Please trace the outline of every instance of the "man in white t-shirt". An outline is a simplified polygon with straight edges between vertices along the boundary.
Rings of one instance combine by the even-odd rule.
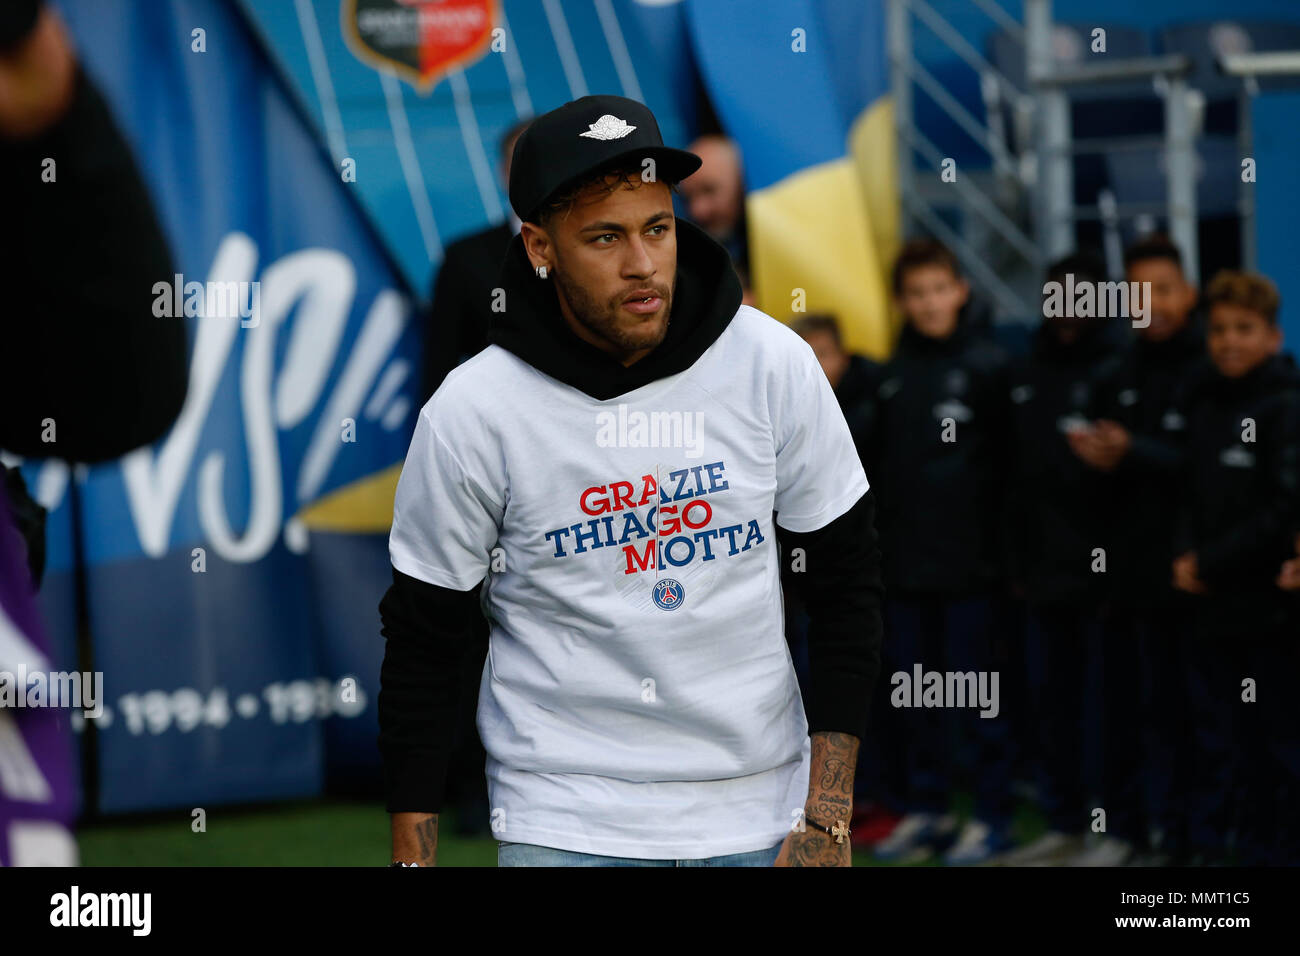
[[[671,187],[699,166],[698,156],[666,147],[647,107],[619,96],[587,96],[535,119],[515,146],[508,193],[523,225],[502,266],[489,347],[451,373],[422,410],[397,489],[390,546],[394,583],[379,606],[387,640],[378,706],[394,864],[433,865],[454,707],[456,664],[486,616],[489,639],[477,710],[500,865],[849,865],[854,769],[879,663],[881,585],[869,487],[843,416],[811,349],[783,324],[741,302],[741,287],[724,249],[696,227],[674,218]],[[784,635],[779,563],[785,554],[811,613],[809,700],[802,701]]]

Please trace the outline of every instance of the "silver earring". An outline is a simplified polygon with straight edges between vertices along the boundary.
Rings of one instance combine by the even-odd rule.
[[[538,278],[544,280],[548,277],[548,268],[545,264],[540,266],[536,267],[535,271]]]

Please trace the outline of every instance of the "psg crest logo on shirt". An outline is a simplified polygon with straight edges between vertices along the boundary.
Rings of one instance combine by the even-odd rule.
[[[666,610],[674,610],[681,606],[684,600],[684,589],[681,583],[674,579],[666,578],[656,582],[653,592],[654,603],[660,608]]]

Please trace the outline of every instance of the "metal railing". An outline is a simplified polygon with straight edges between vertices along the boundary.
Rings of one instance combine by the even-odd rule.
[[[1057,63],[1052,50],[1052,0],[1024,0],[1024,24],[1020,24],[993,0],[970,0],[1013,40],[1024,43],[1028,89],[1020,89],[925,0],[888,0],[888,49],[899,155],[899,177],[905,233],[920,225],[949,245],[978,288],[1006,314],[1035,315],[1040,307],[1014,291],[973,244],[945,221],[939,205],[918,188],[916,155],[938,170],[945,152],[916,129],[913,86],[926,94],[953,123],[989,154],[993,174],[1029,198],[1029,229],[1023,228],[982,191],[960,178],[946,184],[962,210],[981,221],[1038,276],[1050,262],[1074,251],[1077,223],[1100,219],[1107,227],[1108,260],[1117,260],[1118,220],[1164,213],[1172,239],[1181,247],[1191,280],[1196,281],[1198,257],[1196,186],[1196,111],[1187,80],[1193,63],[1184,55],[1125,58],[1066,68]],[[1151,81],[1164,103],[1163,135],[1074,139],[1069,98],[1074,92],[1134,81]],[[1103,191],[1095,205],[1075,205],[1073,163],[1075,155],[1119,150],[1160,148],[1165,158],[1166,190],[1163,203],[1118,203]],[[987,110],[983,121],[958,101],[913,55],[913,20],[923,25],[978,77]],[[1238,70],[1289,72],[1295,64],[1271,57],[1250,62],[1232,58]],[[1013,135],[1008,135],[1003,106],[1009,107]]]
[[[1006,145],[1007,137],[1000,121],[989,124],[979,119],[946,90],[940,82],[913,57],[911,17],[916,17],[979,75],[981,83],[995,88],[989,94],[1018,103],[1025,95],[952,27],[926,0],[888,0],[888,52],[896,128],[899,185],[905,235],[914,231],[914,225],[920,225],[948,245],[976,286],[1006,314],[1034,314],[1039,305],[1025,300],[988,263],[985,256],[944,220],[936,205],[926,200],[918,190],[914,154],[921,154],[938,174],[945,154],[924,136],[914,122],[912,86],[920,87],[954,122],[988,153],[996,173],[1019,182],[1024,176]],[[949,184],[966,209],[980,218],[1033,268],[1041,272],[1042,258],[1037,242],[978,189],[959,176]],[[1015,33],[1021,27],[992,0],[971,1],[1002,28]]]

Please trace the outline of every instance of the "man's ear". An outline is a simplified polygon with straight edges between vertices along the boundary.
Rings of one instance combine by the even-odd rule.
[[[552,242],[545,230],[533,223],[525,222],[521,224],[521,234],[527,255],[533,268],[543,265],[555,267]]]

